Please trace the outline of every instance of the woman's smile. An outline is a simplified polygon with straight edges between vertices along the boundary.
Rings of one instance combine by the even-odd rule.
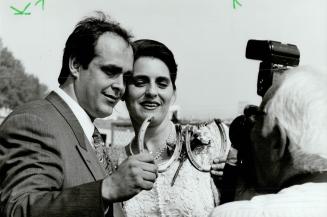
[[[145,109],[148,110],[154,110],[160,106],[160,103],[153,101],[144,101],[139,104]]]

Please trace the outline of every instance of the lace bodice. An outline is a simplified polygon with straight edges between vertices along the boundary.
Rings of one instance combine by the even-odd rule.
[[[148,191],[141,191],[140,193],[129,200],[123,203],[123,208],[127,217],[142,217],[146,216],[151,217],[176,216],[190,216],[199,217],[206,216],[211,212],[215,205],[214,195],[218,195],[212,183],[210,173],[204,173],[197,170],[187,159],[183,164],[180,170],[177,178],[173,186],[171,186],[171,182],[180,162],[176,161],[164,172],[159,174],[152,190]],[[124,149],[122,147],[119,163],[120,163],[127,157]]]
[[[219,204],[219,194],[210,174],[207,172],[202,172],[195,167],[187,158],[183,163],[173,186],[171,184],[176,171],[180,163],[178,160],[174,161],[167,170],[159,174],[153,188],[149,191],[144,190],[129,200],[122,203],[125,216],[130,217],[161,217],[165,216],[172,217],[176,216],[181,217],[200,217],[208,216],[215,206]],[[115,147],[111,149],[111,156],[115,157],[114,164],[118,165],[127,158],[127,155],[125,147]],[[226,158],[230,145],[230,143],[226,149],[220,153],[222,158]],[[221,144],[212,140],[214,144],[211,145],[215,146],[221,146]],[[210,131],[215,133],[217,138],[217,131]]]

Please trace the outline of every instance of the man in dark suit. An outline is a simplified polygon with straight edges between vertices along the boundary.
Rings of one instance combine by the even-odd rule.
[[[64,52],[62,69],[58,80],[61,87],[52,92],[43,100],[35,101],[19,107],[9,115],[0,127],[0,217],[17,216],[21,217],[76,216],[80,217],[87,216],[112,216],[115,210],[112,206],[113,202],[123,201],[132,197],[143,189],[151,189],[156,178],[157,168],[150,154],[142,154],[131,156],[117,168],[111,168],[110,156],[105,156],[103,144],[94,138],[99,134],[93,124],[94,118],[102,118],[111,115],[113,108],[122,96],[125,90],[124,77],[131,73],[133,66],[133,51],[130,45],[130,35],[118,24],[108,20],[102,13],[97,17],[91,17],[80,21],[67,40]]]

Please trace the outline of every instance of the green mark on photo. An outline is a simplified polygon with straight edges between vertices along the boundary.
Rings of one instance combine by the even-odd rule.
[[[14,15],[30,15],[31,13],[26,11],[31,4],[32,3],[28,3],[23,10],[20,10],[12,6],[10,8],[15,11]]]
[[[44,4],[45,0],[38,0],[35,4],[35,6],[39,4],[40,2],[41,4],[42,10],[44,10]]]
[[[237,4],[238,6],[242,6],[242,4],[237,0],[233,0],[233,8],[236,9]]]

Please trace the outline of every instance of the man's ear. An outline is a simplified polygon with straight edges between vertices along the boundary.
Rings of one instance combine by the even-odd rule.
[[[273,134],[276,139],[276,140],[272,148],[273,148],[275,156],[276,157],[279,159],[283,158],[287,152],[288,151],[289,139],[287,135],[286,131],[279,123],[279,121],[276,117],[276,124],[273,130],[274,130],[274,132]]]
[[[70,57],[69,60],[69,67],[72,77],[76,79],[77,78],[78,78],[81,65],[80,64],[76,59],[75,57]]]

